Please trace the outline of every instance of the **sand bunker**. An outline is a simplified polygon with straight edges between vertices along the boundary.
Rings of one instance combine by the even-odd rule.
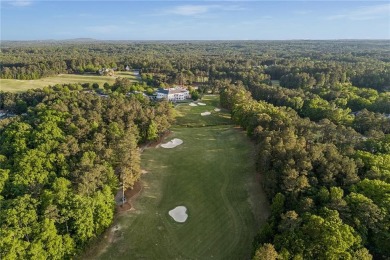
[[[161,147],[166,148],[173,148],[177,146],[182,144],[184,142],[180,139],[175,138],[175,139],[172,140],[164,144],[161,144]]]
[[[203,106],[205,106],[207,104],[198,102],[197,104]]]
[[[209,112],[205,112],[201,113],[201,116],[206,116],[212,114]]]
[[[169,211],[169,214],[176,222],[183,223],[187,220],[188,216],[187,212],[186,214],[187,208],[183,206],[178,206],[172,210]]]
[[[110,231],[115,232],[121,230],[121,226],[119,224],[117,225],[116,225],[110,229],[112,230]]]
[[[215,107],[214,111],[218,112],[222,110],[218,108],[216,108]]]
[[[197,104],[193,103],[189,103],[189,106],[199,106]]]

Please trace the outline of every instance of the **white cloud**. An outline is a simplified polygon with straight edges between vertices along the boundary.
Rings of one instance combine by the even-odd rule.
[[[244,10],[246,9],[238,5],[224,5],[226,6],[220,5],[192,5],[188,4],[190,5],[182,5],[178,6],[168,9],[166,9],[159,13],[161,15],[167,15],[171,14],[185,16],[195,16],[204,14],[208,13],[212,11],[239,11]]]
[[[297,15],[305,15],[313,12],[310,10],[297,10],[292,12]]]
[[[210,5],[180,5],[182,6],[177,6],[170,10],[166,10],[165,13],[169,14],[173,14],[185,16],[190,16],[202,14],[206,13],[211,9],[214,7]]]
[[[362,6],[351,11],[345,12],[347,13],[332,15],[325,18],[328,20],[337,20],[341,19],[356,20],[369,20],[381,18],[385,17],[389,17],[390,11],[390,4],[380,4],[382,5],[366,6]]]
[[[247,8],[237,5],[228,5],[224,6],[219,6],[220,9],[226,11],[238,11],[247,10]]]
[[[24,0],[12,0],[10,1],[6,1],[11,5],[17,7],[21,7],[30,6],[32,3],[32,1]]]

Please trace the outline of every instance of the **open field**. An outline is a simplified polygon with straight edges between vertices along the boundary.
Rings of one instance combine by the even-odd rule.
[[[79,75],[77,74],[60,74],[56,76],[48,77],[35,80],[27,80],[5,79],[0,79],[0,91],[18,92],[25,91],[29,89],[38,88],[42,88],[51,85],[61,84],[84,83],[98,83],[102,87],[105,82],[107,82],[110,84],[114,83],[117,77],[125,77],[130,79],[136,82],[136,77],[130,72],[119,72],[114,76],[103,76],[88,74]]]
[[[142,177],[143,188],[134,205],[134,209],[119,216],[113,226],[119,228],[108,243],[109,235],[87,253],[83,258],[96,259],[98,254],[100,259],[249,259],[252,248],[251,244],[254,236],[270,212],[259,182],[255,182],[254,147],[242,131],[230,124],[227,113],[222,112],[199,118],[203,120],[199,125],[210,125],[205,127],[195,127],[197,116],[202,109],[213,109],[218,102],[216,96],[208,96],[202,100],[207,106],[191,107],[184,103],[177,107],[180,116],[177,125],[172,128],[172,133],[164,142],[177,138],[183,140],[183,144],[171,149],[158,148],[147,148],[142,155],[142,168],[148,172]],[[186,206],[189,217],[185,223],[176,223],[167,213],[177,206]],[[191,124],[192,127],[181,126]],[[215,125],[222,122],[224,125]]]

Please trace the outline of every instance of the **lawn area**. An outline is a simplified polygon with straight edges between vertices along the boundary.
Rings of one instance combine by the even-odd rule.
[[[109,234],[86,255],[84,259],[249,259],[252,248],[252,239],[270,212],[259,182],[255,182],[254,146],[240,129],[228,124],[228,114],[224,112],[204,117],[199,125],[210,125],[203,127],[195,127],[197,115],[201,111],[200,107],[191,107],[187,104],[182,104],[177,107],[180,116],[177,125],[171,128],[172,134],[166,138],[166,142],[174,138],[182,139],[184,143],[172,149],[148,147],[142,154],[142,168],[148,172],[142,178],[143,189],[134,204],[134,209],[119,216],[113,226],[119,227],[110,244],[108,240]],[[167,212],[177,206],[186,206],[189,217],[185,223],[176,223]],[[208,105],[201,108],[209,109],[218,106],[217,96],[209,96],[200,101]],[[183,122],[194,127],[182,126]],[[221,121],[223,125],[214,125]]]
[[[0,90],[3,91],[16,92],[20,92],[35,88],[42,88],[51,85],[61,84],[82,83],[98,83],[102,87],[105,82],[107,82],[110,84],[114,83],[117,77],[125,77],[130,79],[136,82],[136,77],[130,72],[119,72],[116,76],[112,77],[108,76],[103,76],[87,74],[82,75],[74,74],[60,74],[56,76],[48,77],[35,80],[26,80],[4,79],[0,79]]]
[[[177,105],[176,125],[194,127],[206,126],[221,125],[232,124],[230,117],[226,110],[222,109],[218,112],[213,109],[219,108],[219,103],[218,96],[214,95],[207,95],[202,98],[204,99],[194,103],[202,103],[207,105],[202,106],[200,105],[192,107],[187,103],[182,103]],[[212,115],[204,116],[200,115],[204,112],[210,112]]]
[[[278,80],[271,80],[272,84],[272,86],[280,86],[280,81]]]

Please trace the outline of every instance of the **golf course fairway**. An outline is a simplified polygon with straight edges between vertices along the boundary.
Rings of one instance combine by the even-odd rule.
[[[176,107],[178,115],[176,123],[171,129],[171,133],[162,141],[165,143],[176,138],[182,140],[181,144],[169,149],[159,146],[146,148],[141,156],[143,169],[146,173],[141,177],[142,189],[133,205],[133,209],[118,215],[113,225],[100,242],[95,245],[94,253],[88,253],[87,259],[250,259],[252,251],[252,240],[269,214],[269,210],[264,193],[256,176],[254,155],[255,147],[242,130],[234,126],[226,110],[214,111],[218,108],[219,96],[209,96],[203,97],[202,102],[207,105],[191,106],[185,103]],[[184,222],[176,222],[167,212],[179,206],[185,207],[187,216]],[[200,116],[205,111],[212,112],[207,116]]]

